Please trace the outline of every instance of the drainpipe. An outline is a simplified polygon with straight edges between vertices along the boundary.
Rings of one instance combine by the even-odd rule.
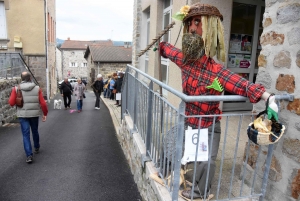
[[[46,57],[45,55],[46,61],[46,85],[47,95],[46,99],[48,103],[50,101],[49,98],[49,78],[48,61],[48,27],[47,18],[48,20],[47,15],[47,0],[44,1],[45,18],[45,47]]]

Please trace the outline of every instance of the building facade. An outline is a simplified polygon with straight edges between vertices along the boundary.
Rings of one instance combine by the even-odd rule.
[[[98,74],[102,74],[105,80],[106,78],[107,80],[108,76],[119,71],[125,71],[127,64],[131,64],[132,54],[132,49],[130,45],[126,42],[124,46],[110,46],[92,45],[88,46],[84,56],[87,62],[88,68],[89,79],[89,83],[91,83],[96,79],[97,75]]]
[[[26,64],[33,74],[43,91],[44,96],[48,99],[54,96],[57,88],[56,67],[55,59],[56,45],[55,41],[56,35],[56,17],[55,0],[42,1],[38,0],[27,1],[9,0],[0,1],[0,7],[3,11],[3,4],[5,9],[5,13],[1,15],[1,25],[2,39],[0,39],[1,43],[1,52],[20,52]],[[5,40],[5,32],[7,37]],[[6,44],[2,43],[6,40]]]
[[[84,57],[84,55],[86,51],[88,46],[91,45],[95,44],[105,46],[112,46],[113,44],[111,40],[89,41],[84,41],[70,40],[70,38],[66,39],[60,48],[62,56],[61,55],[62,69],[62,77],[75,77],[75,78],[79,77],[88,81],[89,77],[88,63]]]
[[[275,147],[271,170],[269,178],[266,200],[272,201],[291,200],[299,200],[300,190],[299,180],[300,176],[300,145],[299,141],[300,123],[300,80],[296,77],[300,72],[300,4],[298,0],[283,1],[279,0],[226,0],[222,1],[216,0],[201,0],[200,3],[215,5],[223,15],[225,47],[227,59],[223,66],[244,77],[250,81],[263,84],[269,93],[282,94],[288,93],[294,95],[295,99],[291,102],[285,101],[280,101],[280,121],[287,126],[286,134]],[[132,49],[132,64],[146,73],[158,79],[158,53],[151,49],[139,57],[138,54],[168,25],[174,20],[170,17],[178,12],[182,6],[196,4],[200,0],[134,0],[134,13]],[[178,67],[167,59],[161,58],[161,69],[162,81],[181,92],[181,73]],[[223,102],[222,107],[223,111],[250,110],[261,112],[265,108],[263,100],[254,105],[247,102]],[[167,34],[162,37],[162,41],[167,41],[181,49],[182,26],[180,21],[175,21],[175,25]],[[166,91],[162,93],[172,104],[176,105],[180,102],[171,94]],[[254,161],[257,158],[254,153],[251,157]]]

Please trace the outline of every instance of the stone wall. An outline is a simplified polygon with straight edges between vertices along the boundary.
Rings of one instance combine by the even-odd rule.
[[[24,59],[27,65],[31,71],[37,81],[39,85],[43,91],[43,95],[46,96],[47,96],[47,88],[46,69],[46,57],[44,56],[40,56],[26,55],[25,54]]]
[[[293,94],[295,99],[291,102],[285,101],[280,101],[280,112],[279,121],[284,124],[287,128],[283,137],[275,146],[274,151],[274,155],[272,161],[267,190],[266,200],[272,201],[291,200],[300,200],[300,187],[299,183],[300,179],[300,106],[300,79],[296,76],[300,75],[300,6],[299,1],[295,0],[288,1],[276,0],[267,0],[263,22],[263,32],[260,39],[262,50],[258,58],[259,70],[256,83],[261,83],[265,86],[268,92],[278,94],[282,94],[286,93]],[[262,111],[264,108],[264,100],[254,106],[255,111]],[[252,162],[247,161],[250,167],[254,160],[255,162],[257,153],[254,148],[251,156]],[[264,160],[259,165],[259,170],[263,171],[264,165]],[[266,147],[262,147],[264,151],[267,151]]]
[[[84,68],[83,63],[87,63],[86,59],[84,57],[85,50],[62,50],[62,71],[63,77],[76,77],[85,78],[89,77],[87,67],[85,67]],[[71,62],[74,62],[76,65],[76,67],[71,67]]]
[[[134,16],[133,23],[133,30],[132,49],[132,65],[135,66],[139,66],[139,59],[136,55],[140,52],[141,49],[140,44],[141,41],[140,40],[141,36],[140,31],[141,33],[142,13],[141,0],[134,0],[134,11],[133,18]]]
[[[120,71],[125,71],[127,66],[127,63],[101,63],[99,69],[99,73],[103,75],[102,76],[106,79],[108,78],[108,76],[115,72]],[[97,67],[95,67],[96,73],[97,75]]]
[[[16,109],[15,107],[11,107],[8,103],[9,98],[11,93],[12,87],[16,86],[19,82],[20,84],[20,78],[15,78],[11,80],[6,80],[0,79],[0,126],[2,126],[2,124],[8,123],[16,118]]]
[[[143,157],[146,153],[146,148],[141,138],[139,133],[132,133],[133,127],[133,122],[129,116],[125,116],[122,121],[122,125],[117,135],[120,144],[122,148],[131,170],[140,193],[144,201],[172,201],[171,196],[167,189],[161,185],[149,178],[150,175],[157,172],[153,162],[144,162],[143,166]],[[180,201],[184,199],[179,198]]]

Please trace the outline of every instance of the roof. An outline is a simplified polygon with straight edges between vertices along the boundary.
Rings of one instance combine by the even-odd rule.
[[[65,40],[63,44],[61,45],[60,49],[71,49],[86,50],[89,45],[97,44],[99,45],[108,46],[112,46],[113,44],[114,43],[110,40],[103,40],[87,41],[68,40]]]
[[[85,53],[84,58],[87,58],[89,54],[91,54],[94,62],[130,62],[131,64],[132,58],[132,48],[130,47],[127,48],[119,46],[107,46],[93,45],[89,45]]]
[[[113,46],[124,46],[124,44],[125,42],[128,43],[129,46],[133,45],[131,44],[133,43],[129,41],[113,41]]]

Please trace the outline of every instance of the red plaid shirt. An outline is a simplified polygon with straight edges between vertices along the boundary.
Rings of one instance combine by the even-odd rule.
[[[181,69],[183,94],[184,93],[191,96],[208,95],[220,95],[223,93],[213,89],[207,89],[206,87],[212,84],[213,80],[217,77],[219,81],[226,91],[230,92],[230,93],[248,97],[251,103],[255,103],[259,101],[265,90],[264,86],[260,84],[255,84],[230,71],[220,64],[216,63],[213,59],[205,55],[195,62],[190,62],[186,64],[183,63],[183,54],[181,50],[166,42],[160,42],[159,49],[160,53],[164,58],[168,58],[176,64]],[[208,115],[221,114],[222,112],[219,108],[219,102],[187,102],[185,114],[187,115]],[[213,124],[213,117],[206,117],[201,119],[201,128],[206,128]],[[187,118],[187,124],[194,128],[198,128],[199,122],[199,118]],[[222,119],[218,116],[218,120]]]

